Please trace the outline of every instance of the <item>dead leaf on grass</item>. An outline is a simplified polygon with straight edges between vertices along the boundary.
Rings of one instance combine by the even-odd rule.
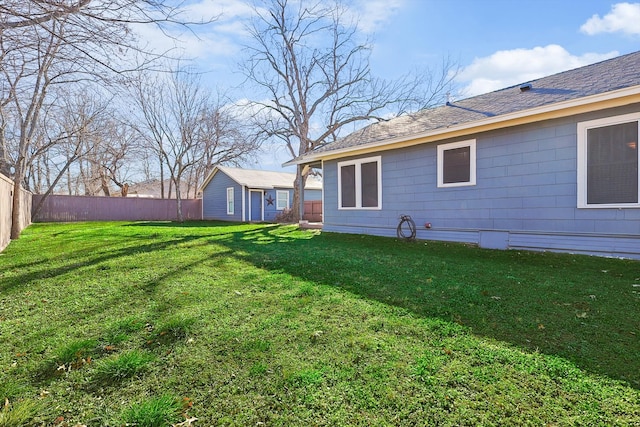
[[[588,316],[589,315],[585,312],[580,312],[582,313],[576,313],[576,317],[581,318],[587,318]]]
[[[183,422],[175,424],[172,424],[172,427],[187,427],[193,425],[191,424],[198,420],[197,419],[196,417],[192,417],[192,418],[187,419]]]

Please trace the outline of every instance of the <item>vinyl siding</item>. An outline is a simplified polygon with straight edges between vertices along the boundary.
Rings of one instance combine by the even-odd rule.
[[[208,220],[242,221],[242,189],[240,185],[219,169],[203,190],[203,202],[202,200],[203,219]],[[265,190],[262,202],[264,207],[264,221],[269,222],[274,221],[276,216],[280,211],[276,210],[276,200],[277,196],[276,191],[289,191],[289,204],[293,203],[293,189],[281,188]],[[234,187],[234,215],[227,215],[226,198],[226,191],[228,187]],[[304,195],[305,200],[322,200],[322,190],[312,190],[306,189]],[[245,220],[249,220],[249,199],[251,195],[250,189],[245,188]],[[267,200],[270,196],[273,201],[273,205],[269,205]]]
[[[242,187],[221,171],[218,171],[203,190],[203,219],[208,220],[242,221]],[[228,187],[234,187],[234,215],[228,215],[226,201]]]
[[[437,188],[437,142],[403,149],[367,154],[361,157],[382,156],[382,210],[337,210],[337,162],[345,159],[324,162],[324,231],[330,231],[393,236],[401,214],[411,214],[418,227],[417,238],[468,242],[490,247],[569,251],[640,258],[640,209],[577,209],[577,122],[640,110],[640,105],[636,104],[627,107],[483,133],[459,139],[476,138],[477,181],[475,186]],[[424,227],[426,222],[433,224],[431,230]],[[439,143],[450,143],[458,140],[446,140]]]
[[[264,213],[266,222],[271,222],[275,221],[276,216],[282,211],[277,210],[276,207],[277,196],[276,191],[289,191],[289,208],[292,208],[294,189],[278,188],[271,190],[265,190],[265,194],[264,205],[265,211]],[[313,190],[305,189],[304,194],[304,200],[310,201],[315,200],[322,200],[322,190]],[[269,205],[266,200],[271,195],[273,201],[273,205]]]

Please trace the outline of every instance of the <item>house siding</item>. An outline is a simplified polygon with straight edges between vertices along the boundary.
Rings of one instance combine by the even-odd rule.
[[[640,104],[634,104],[626,107],[498,130],[453,140],[448,140],[401,149],[367,154],[361,157],[382,156],[382,210],[338,210],[337,163],[347,158],[324,162],[324,231],[359,233],[393,236],[401,214],[411,215],[417,224],[417,238],[475,243],[485,247],[550,250],[640,258],[640,209],[577,209],[577,122],[640,111]],[[469,139],[476,138],[477,172],[476,186],[437,188],[437,145]],[[431,223],[432,229],[425,229],[425,222]]]
[[[250,206],[251,188],[243,188],[226,174],[219,169],[202,191],[202,215],[204,220],[242,221],[242,192],[244,191],[245,207],[245,213],[244,220],[248,221],[250,217],[249,213]],[[275,188],[266,190],[258,189],[252,189],[256,191],[263,191],[262,202],[264,210],[264,221],[271,222],[275,220],[277,214],[281,212],[276,209],[277,191],[288,191],[290,208],[293,200],[293,189],[283,188]],[[234,215],[227,215],[226,198],[226,191],[228,187],[234,187]],[[304,196],[304,200],[322,200],[322,190],[309,189],[305,189]],[[274,203],[270,206],[267,201],[270,195]]]
[[[242,187],[234,181],[228,176],[219,170],[203,190],[203,220],[242,221]],[[227,214],[226,197],[226,190],[230,187],[234,187],[234,215]]]
[[[265,198],[264,202],[265,208],[265,222],[273,222],[276,216],[280,211],[276,210],[277,200],[277,191],[289,191],[289,198],[290,204],[292,199],[292,192],[287,189],[274,189],[265,191]],[[269,205],[265,200],[270,197],[273,201],[273,205]]]
[[[289,195],[289,208],[292,208],[294,190],[285,188],[277,188],[270,190],[265,190],[264,199],[264,220],[267,222],[271,222],[275,221],[277,215],[283,211],[276,210],[277,191],[288,191]],[[304,189],[304,200],[309,201],[322,200],[322,190],[316,190]],[[270,195],[274,201],[273,205],[269,205],[266,200]]]

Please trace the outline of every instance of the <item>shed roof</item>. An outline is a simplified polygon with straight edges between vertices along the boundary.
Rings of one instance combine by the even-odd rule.
[[[256,189],[266,189],[283,188],[290,189],[294,188],[295,174],[286,172],[281,172],[249,169],[235,168],[223,166],[217,166],[203,184],[203,188],[205,187],[218,170],[224,173],[240,185]],[[321,180],[313,176],[308,177],[305,188],[312,190],[322,190],[322,185]]]
[[[445,105],[422,110],[414,114],[400,116],[390,120],[374,123],[333,142],[321,146],[304,156],[294,159],[286,164],[303,163],[305,158],[320,158],[332,152],[346,152],[372,144],[380,146],[386,142],[412,138],[417,135],[442,132],[453,127],[462,127],[471,128],[476,124],[486,123],[490,121],[498,122],[502,118],[521,112],[534,111],[543,107],[637,86],[640,94],[640,51],[516,85],[492,92],[449,103]]]

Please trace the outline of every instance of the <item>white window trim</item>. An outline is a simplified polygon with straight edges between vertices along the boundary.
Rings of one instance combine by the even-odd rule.
[[[440,188],[455,187],[468,186],[472,186],[476,185],[476,139],[473,139],[451,143],[437,145],[437,187]],[[467,182],[444,183],[444,152],[452,149],[463,148],[465,147],[470,147],[470,180]]]
[[[374,156],[376,157],[371,157],[353,160],[338,162],[337,166],[338,184],[338,210],[382,210],[382,175],[381,156]],[[370,163],[373,162],[377,162],[377,176],[378,186],[377,190],[378,194],[378,206],[374,207],[363,207],[362,202],[361,168],[362,163]],[[350,166],[355,164],[355,183],[356,207],[342,207],[342,201],[341,168],[345,166]]]
[[[276,190],[276,210],[280,211],[281,210],[288,209],[289,207],[290,200],[289,199],[289,195],[290,197],[289,191],[281,190]],[[282,192],[286,194],[286,206],[282,207],[279,204],[279,200],[280,200],[279,196]]]
[[[615,125],[637,121],[639,128],[639,137],[640,135],[640,113],[632,113],[628,114],[581,122],[577,124],[577,207],[581,209],[620,208],[640,208],[640,184],[639,186],[638,203],[597,204],[587,204],[587,133],[589,129]],[[636,149],[638,153],[640,164],[640,148]],[[640,180],[640,171],[638,179]]]
[[[234,215],[235,205],[234,192],[234,188],[229,186],[226,190],[226,207],[227,215]],[[232,207],[230,210],[230,200],[232,203]]]

